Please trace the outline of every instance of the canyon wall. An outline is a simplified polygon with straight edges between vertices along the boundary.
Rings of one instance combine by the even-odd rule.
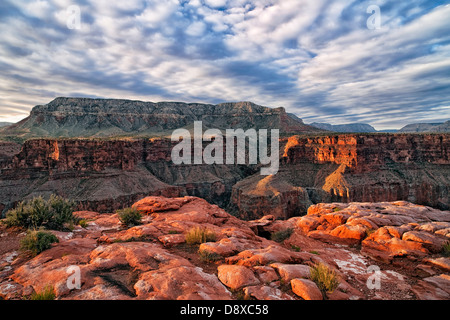
[[[171,150],[175,144],[167,139],[34,139],[26,141],[19,150],[19,144],[0,143],[0,171],[0,211],[5,212],[19,201],[39,195],[48,196],[55,193],[79,202],[79,209],[109,212],[128,206],[140,198],[147,195],[180,196],[189,195],[201,197],[245,219],[253,219],[269,214],[284,218],[305,214],[310,205],[322,202],[371,202],[405,200],[442,209],[449,209],[450,169],[450,134],[347,134],[341,135],[311,137],[305,136],[296,136],[280,139],[280,171],[274,176],[261,176],[258,166],[236,165],[174,165],[171,159]]]
[[[171,160],[171,150],[175,144],[168,139],[153,139],[104,140],[86,139],[34,139],[26,141],[18,153],[2,162],[0,184],[0,209],[5,210],[13,206],[19,201],[39,195],[47,196],[53,192],[81,203],[78,209],[108,212],[130,205],[144,196],[151,195],[160,195],[168,197],[190,195],[200,196],[213,203],[224,206],[228,203],[233,185],[238,181],[256,172],[248,166],[206,165],[174,165]]]
[[[450,134],[437,135],[429,134],[414,135],[402,134],[348,134],[343,135],[315,137],[295,136],[283,141],[281,167],[277,175],[270,177],[252,176],[234,185],[229,210],[246,219],[258,218],[262,215],[271,214],[281,218],[285,218],[305,214],[311,204],[323,202],[349,202],[360,201],[371,202],[405,200],[444,209],[449,209],[450,173]]]

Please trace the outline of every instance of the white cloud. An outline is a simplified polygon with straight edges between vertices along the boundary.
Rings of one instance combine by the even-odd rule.
[[[136,0],[117,2],[106,0],[80,2],[82,30],[68,30],[66,26],[67,8],[73,0],[50,0],[12,1],[5,3],[20,9],[21,15],[12,13],[0,22],[2,33],[0,41],[0,117],[23,115],[23,111],[58,96],[79,95],[155,100],[171,100],[212,102],[246,100],[274,107],[284,106],[301,117],[343,122],[351,118],[383,123],[382,114],[390,113],[392,121],[403,121],[399,114],[409,104],[414,116],[429,119],[437,112],[449,115],[450,93],[441,88],[449,84],[444,72],[449,69],[449,7],[440,7],[428,12],[423,0],[391,4],[387,1],[376,1],[383,9],[383,29],[374,31],[365,29],[366,11],[369,1],[338,0],[330,1],[282,0],[201,0],[179,1]]]

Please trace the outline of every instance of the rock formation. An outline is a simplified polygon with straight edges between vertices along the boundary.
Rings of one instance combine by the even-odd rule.
[[[129,137],[144,136],[170,136],[173,130],[181,128],[191,129],[195,121],[202,121],[205,128],[224,129],[280,129],[281,133],[292,134],[303,132],[319,132],[320,130],[304,124],[301,119],[287,115],[284,108],[269,108],[257,105],[250,102],[224,103],[216,105],[195,103],[167,102],[161,102],[157,103],[127,100],[77,98],[57,98],[47,104],[34,107],[28,117],[20,122],[0,131],[0,134],[10,136],[20,136],[25,138],[38,137],[102,137],[125,136]]]
[[[311,207],[307,216],[280,221],[268,216],[256,221],[241,221],[218,207],[196,197],[169,198],[159,197],[147,197],[132,205],[143,213],[142,224],[135,226],[123,226],[116,215],[84,211],[74,213],[88,222],[85,228],[78,226],[70,232],[52,231],[60,241],[35,257],[19,254],[18,245],[10,244],[7,251],[0,251],[0,297],[7,299],[22,299],[49,288],[53,290],[57,299],[101,299],[105,300],[128,299],[177,299],[224,300],[233,299],[284,300],[321,299],[338,300],[371,299],[450,299],[450,260],[442,254],[443,243],[450,239],[450,213],[405,202],[379,203],[322,204]],[[334,290],[321,290],[322,285],[311,276],[310,269],[320,263],[336,274],[337,286]],[[192,228],[204,228],[216,235],[215,241],[203,243],[199,246],[186,243],[187,236]],[[0,227],[0,248],[6,248],[5,244],[24,236],[15,230]],[[267,238],[286,230],[292,230],[285,238],[276,242]],[[68,280],[78,271],[79,288]],[[371,286],[374,279],[378,281],[379,286]]]
[[[405,200],[415,203],[427,205],[448,210],[450,203],[449,193],[450,179],[450,137],[446,134],[436,135],[380,134],[344,135],[313,137],[294,136],[284,140],[282,153],[281,168],[277,175],[267,177],[253,175],[237,183],[233,188],[230,210],[243,218],[254,219],[269,214],[284,218],[305,214],[310,205],[322,202],[349,202],[358,201],[371,202]]]
[[[80,203],[78,209],[108,212],[128,206],[142,197],[148,195],[161,195],[170,197],[188,195],[200,196],[209,201],[223,206],[228,204],[233,184],[256,171],[247,166],[209,165],[174,165],[171,160],[171,151],[174,145],[169,139],[153,139],[104,140],[82,139],[34,139],[26,141],[19,152],[13,157],[9,152],[8,157],[0,158],[1,169],[0,188],[0,203],[5,210],[15,205],[18,201],[40,195],[47,196],[52,192]],[[17,146],[11,147],[8,143],[8,147],[17,151]]]

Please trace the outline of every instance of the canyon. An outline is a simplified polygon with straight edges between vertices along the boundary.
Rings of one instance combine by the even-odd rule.
[[[171,160],[171,151],[175,143],[166,138],[90,139],[31,139],[20,145],[4,141],[0,155],[0,210],[5,212],[20,201],[40,195],[47,196],[54,193],[78,202],[80,210],[92,210],[100,212],[109,212],[129,206],[143,196],[158,195],[173,197],[190,195],[200,197],[227,210],[242,219],[251,220],[270,214],[283,219],[306,214],[309,206],[322,202],[389,201],[404,200],[445,210],[449,208],[450,164],[450,134],[345,134],[329,136],[293,136],[280,138],[280,169],[276,175],[260,176],[260,165],[184,165],[175,165]]]
[[[149,103],[139,101],[68,98],[58,98],[46,105],[35,107],[27,119],[0,130],[0,219],[21,201],[55,194],[74,201],[76,205],[74,215],[84,223],[67,230],[51,231],[60,241],[34,257],[20,251],[20,242],[26,235],[25,230],[0,224],[0,299],[27,299],[51,286],[56,299],[107,300],[151,299],[156,300],[237,300],[241,299],[264,300],[409,300],[450,300],[449,256],[450,217],[450,133],[330,133],[305,125],[301,119],[286,113],[283,108],[272,109],[245,102],[212,105],[169,102]],[[171,139],[172,130],[182,128],[192,133],[194,121],[201,121],[204,129],[279,129],[279,171],[275,174],[261,176],[262,163],[244,164],[238,162],[237,139],[224,135],[222,156],[226,157],[228,148],[233,145],[234,163],[214,164],[174,163],[171,152],[179,142]],[[324,290],[311,273],[318,265],[325,266],[337,276],[336,289]],[[130,207],[136,209],[143,219],[136,225],[123,225],[116,210]],[[188,241],[194,228],[214,234],[214,238],[194,245]],[[69,270],[78,270],[81,280],[77,289],[67,284]],[[191,155],[204,151],[213,142],[205,139],[197,150],[192,136]],[[241,157],[250,158],[248,142]]]

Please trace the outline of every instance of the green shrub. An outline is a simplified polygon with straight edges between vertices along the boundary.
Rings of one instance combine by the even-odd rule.
[[[292,234],[294,230],[292,229],[294,228],[290,228],[276,232],[271,235],[271,240],[278,242],[281,242],[289,238]]]
[[[216,241],[216,234],[212,231],[206,228],[198,227],[194,227],[187,232],[185,236],[186,243],[191,245],[195,244],[199,244],[207,242],[212,242]]]
[[[80,219],[78,222],[78,225],[82,227],[82,228],[86,228],[88,225],[88,221],[84,219]]]
[[[53,230],[64,230],[69,225],[74,223],[75,219],[73,215],[74,203],[58,196],[51,195],[50,199],[46,201],[41,197],[36,197],[31,200],[20,202],[15,209],[9,210],[6,214],[5,222],[8,227],[16,226],[32,229],[38,229],[42,227]]]
[[[27,235],[21,240],[20,245],[20,249],[26,251],[30,251],[34,255],[36,255],[47,249],[51,248],[51,244],[59,242],[57,237],[53,233],[47,232],[34,230],[32,231],[28,231]]]
[[[446,257],[450,257],[450,241],[448,241],[443,245],[442,250],[442,255]]]
[[[118,215],[119,219],[122,223],[123,224],[129,226],[135,226],[140,224],[141,222],[142,216],[140,212],[137,209],[133,208],[127,208],[116,211]]]
[[[31,300],[54,300],[56,297],[55,291],[54,291],[53,287],[49,286],[46,286],[43,291],[39,292],[40,293],[34,292],[31,296]]]
[[[311,279],[316,283],[319,289],[323,292],[332,292],[338,287],[339,283],[338,278],[335,272],[326,265],[322,263],[319,263],[314,265],[314,266],[310,268],[310,275]]]

